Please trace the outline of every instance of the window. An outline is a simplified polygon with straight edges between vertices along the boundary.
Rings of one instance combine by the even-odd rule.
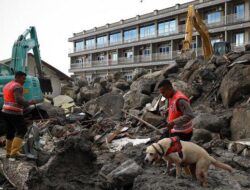
[[[240,46],[244,44],[244,33],[238,33],[236,34],[235,35],[235,40],[236,46]]]
[[[133,52],[132,51],[128,51],[124,54],[127,59],[132,59],[133,57]]]
[[[86,49],[90,49],[95,48],[95,39],[88,39],[90,40],[86,40]]]
[[[162,47],[159,48],[159,53],[162,54],[169,54],[170,50],[170,47],[166,46]]]
[[[143,50],[143,53],[145,56],[149,56],[150,54],[150,50],[151,49],[147,48]]]
[[[193,48],[191,49],[196,49],[197,45],[196,47],[196,42],[192,42],[191,47]]]
[[[234,12],[236,16],[236,19],[241,19],[245,17],[245,9],[244,4],[238,4],[240,5],[236,5],[234,8]]]
[[[136,41],[137,39],[137,30],[136,29],[132,29],[132,30],[125,31],[124,34],[124,41],[127,42]]]
[[[177,29],[176,31],[176,20],[173,20],[164,22],[158,24],[158,34],[161,35],[169,35],[175,33],[176,33]]]
[[[118,57],[117,53],[115,52],[113,53],[112,54],[112,58],[111,56],[112,61],[117,61]]]
[[[116,44],[121,42],[122,38],[121,37],[121,33],[119,32],[120,33],[111,34],[110,37],[110,44]]]
[[[210,24],[221,22],[221,12],[218,11],[218,12],[209,13],[207,16],[207,23]]]
[[[141,27],[140,30],[140,37],[141,39],[153,37],[155,36],[155,26],[153,25],[149,25],[151,26]]]
[[[77,41],[79,42],[75,42],[75,52],[82,51],[84,48],[84,42],[82,41]]]
[[[103,53],[97,55],[97,60],[100,62],[104,62],[105,60],[105,54]]]
[[[97,40],[97,47],[103,47],[107,45],[107,40],[108,42],[107,37],[108,36],[101,36],[103,37],[98,37]]]

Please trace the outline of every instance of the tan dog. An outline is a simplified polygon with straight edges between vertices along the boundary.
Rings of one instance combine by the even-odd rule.
[[[147,163],[152,163],[157,160],[161,158],[167,162],[174,162],[176,165],[176,177],[180,177],[181,173],[181,165],[190,166],[191,171],[196,177],[200,182],[202,186],[206,187],[207,185],[208,168],[212,164],[217,167],[226,170],[230,172],[232,171],[232,167],[226,164],[224,164],[216,160],[212,157],[201,147],[191,142],[181,141],[177,141],[173,143],[173,138],[165,138],[147,147],[146,152],[146,156],[144,161]],[[176,150],[173,152],[169,152],[169,150],[174,148],[175,145],[181,149]]]

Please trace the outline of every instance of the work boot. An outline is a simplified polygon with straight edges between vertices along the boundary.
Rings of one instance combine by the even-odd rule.
[[[6,147],[5,145],[6,151],[6,158],[9,158],[11,153],[12,144],[13,140],[10,140],[6,139]]]
[[[13,161],[22,157],[24,157],[24,155],[23,155],[19,152],[22,146],[23,139],[18,137],[15,137],[12,143],[11,151],[10,155],[10,159],[9,160]]]

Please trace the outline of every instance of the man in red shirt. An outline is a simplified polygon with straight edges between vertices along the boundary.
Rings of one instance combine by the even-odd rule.
[[[172,85],[172,84],[169,80],[165,79],[159,83],[158,87],[162,96],[163,96],[167,99],[168,103],[168,110],[167,127],[169,131],[170,136],[178,136],[181,140],[186,141],[190,141],[193,133],[192,122],[193,117],[194,119],[194,115],[191,108],[189,98],[180,91],[175,90]]]

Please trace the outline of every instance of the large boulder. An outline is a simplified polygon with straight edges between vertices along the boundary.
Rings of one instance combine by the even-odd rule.
[[[152,97],[149,96],[145,94],[143,94],[137,91],[128,91],[123,97],[125,102],[124,103],[124,109],[130,109],[132,108],[137,109],[141,109],[148,103],[152,101]]]
[[[99,96],[100,96],[101,91],[100,88],[93,88],[87,87],[83,87],[80,89],[80,93],[82,101],[88,101],[92,99],[97,98]]]
[[[132,77],[133,81],[134,81],[143,75],[145,75],[147,72],[147,70],[143,68],[138,68],[134,69],[134,71],[132,73]]]
[[[115,120],[119,120],[121,118],[122,114],[121,109],[123,108],[124,104],[124,100],[122,96],[123,95],[112,93],[106,93],[106,94],[90,101],[85,104],[85,107],[88,112],[93,115],[99,111],[103,111],[107,117],[110,117]]]
[[[86,86],[88,86],[88,82],[86,78],[82,78],[78,79],[78,81],[76,83],[79,88]]]
[[[204,143],[208,142],[212,140],[212,136],[211,132],[205,129],[194,129],[191,141],[199,143]]]
[[[219,90],[222,100],[224,106],[227,107],[234,105],[236,101],[241,100],[242,96],[246,95],[250,93],[250,66],[248,65],[244,65],[238,64],[233,67],[227,74],[223,79]]]
[[[147,79],[145,79],[141,78],[137,80],[132,83],[130,87],[131,91],[137,91],[143,94],[145,94],[150,95],[151,93],[154,89],[156,82],[155,80]]]
[[[206,113],[202,113],[197,116],[192,120],[193,126],[194,128],[201,129],[205,129],[209,131],[218,133],[224,128],[228,128],[229,126],[229,118],[225,116],[218,117],[218,116],[211,114]]]
[[[155,126],[156,126],[163,122],[164,119],[165,118],[159,115],[157,115],[151,112],[145,112],[142,117],[143,120]]]
[[[122,79],[118,80],[119,81],[115,82],[114,86],[119,89],[123,91],[129,90],[130,87],[128,82],[124,80],[120,80]]]
[[[137,176],[143,172],[143,169],[134,161],[130,159],[124,162],[119,166],[109,173],[107,176],[108,183],[109,183],[114,187],[129,187],[133,185],[134,180]]]
[[[233,111],[233,116],[231,120],[230,126],[231,132],[231,136],[232,140],[237,140],[246,138],[250,138],[250,109],[248,108],[235,108]]]
[[[174,64],[170,64],[166,66],[162,69],[161,74],[166,78],[167,78],[169,74],[178,72],[178,64],[176,63],[172,63]]]

